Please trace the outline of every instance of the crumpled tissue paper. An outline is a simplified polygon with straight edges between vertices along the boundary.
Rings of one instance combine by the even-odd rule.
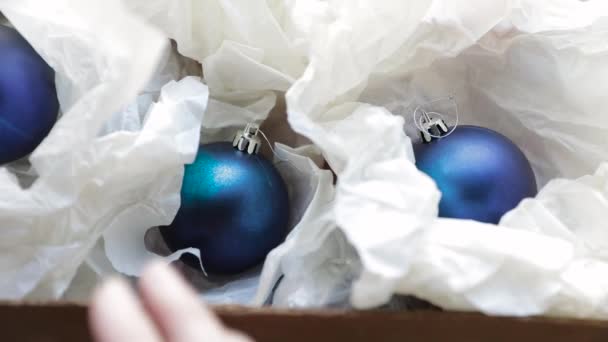
[[[76,271],[106,229],[125,229],[138,224],[161,223],[169,221],[177,209],[176,193],[179,185],[174,176],[194,155],[195,145],[183,141],[198,135],[198,129],[192,129],[200,120],[202,111],[183,112],[170,119],[161,112],[148,116],[140,129],[110,132],[105,124],[143,89],[155,69],[167,42],[161,33],[134,16],[118,1],[22,1],[0,1],[0,9],[10,22],[24,35],[56,72],[56,82],[62,115],[48,136],[28,159],[36,177],[30,187],[21,188],[17,176],[6,167],[0,168],[0,224],[2,228],[0,298],[58,298],[66,290]]]
[[[283,8],[281,4],[270,5],[263,1],[244,2],[232,4],[228,1],[190,2],[154,1],[129,1],[125,3],[131,10],[155,25],[175,42],[181,56],[169,58],[163,70],[173,71],[173,80],[187,74],[173,64],[185,58],[200,62],[205,83],[209,88],[209,101],[202,122],[200,143],[232,140],[236,131],[251,122],[262,124],[262,130],[267,138],[263,151],[267,158],[272,159],[288,185],[291,207],[289,230],[297,225],[301,217],[306,215],[309,204],[315,200],[319,188],[333,188],[331,171],[319,169],[324,160],[317,148],[309,145],[309,141],[293,132],[286,121],[283,94],[301,74],[307,64],[306,51],[302,46],[307,43],[299,32],[290,32],[291,23],[285,22],[282,27],[276,22]],[[199,251],[192,249],[172,253],[166,248],[158,231],[140,225],[126,231],[119,228],[108,230],[104,235],[104,245],[99,247],[89,266],[101,274],[117,272],[133,276],[139,275],[144,264],[152,258],[164,255],[168,261],[176,260],[185,252],[197,255]],[[201,273],[184,267],[182,271],[200,291],[203,298],[212,303],[249,304],[256,293],[260,277],[260,269],[229,277],[203,277]],[[161,79],[165,71],[160,71],[154,79]],[[137,105],[138,110],[146,106]]]
[[[283,274],[272,304],[280,306],[324,306],[342,302],[345,295],[354,307],[369,308],[387,303],[394,294],[413,295],[447,309],[477,311],[497,315],[540,315],[597,318],[608,318],[608,264],[603,223],[608,219],[607,165],[608,159],[608,123],[602,111],[608,106],[608,56],[608,3],[558,0],[484,1],[461,0],[393,1],[329,1],[317,8],[327,14],[318,16],[311,33],[310,65],[287,92],[288,119],[293,129],[317,144],[339,178],[332,205],[318,209],[316,226],[306,225],[266,260],[265,275]],[[450,95],[458,102],[461,123],[484,126],[503,133],[519,145],[531,161],[542,189],[536,198],[523,201],[518,207],[506,214],[498,226],[469,221],[437,218],[440,194],[432,181],[415,168],[410,138],[403,132],[413,125],[410,108]],[[258,304],[272,292],[271,286],[263,286],[257,295]]]
[[[150,54],[118,65],[123,75],[132,75],[101,108],[81,99],[85,93],[96,99],[108,85],[93,78],[81,83],[61,82],[64,118],[30,160],[41,176],[28,191],[22,191],[5,168],[0,175],[3,200],[12,211],[0,215],[12,238],[4,250],[21,281],[11,296],[59,294],[75,270],[74,256],[81,257],[106,227],[114,225],[119,236],[121,222],[137,222],[137,226],[167,224],[177,208],[180,166],[193,156],[194,125],[202,119],[202,141],[225,139],[246,122],[265,122],[268,138],[301,148],[278,146],[276,153],[304,175],[282,174],[301,180],[297,219],[285,243],[270,253],[261,272],[217,285],[204,294],[213,302],[242,302],[255,294],[254,303],[296,307],[331,306],[375,307],[389,302],[395,294],[413,295],[447,309],[477,311],[497,315],[536,315],[608,318],[608,268],[602,224],[608,217],[608,124],[601,110],[607,107],[608,5],[598,1],[536,0],[296,1],[154,1],[132,0],[124,3],[176,41],[180,53],[201,63],[209,94],[208,104],[199,97],[194,107],[207,108],[204,119],[180,110],[189,127],[158,117],[149,133],[172,132],[156,140],[153,148],[137,149],[134,140],[148,142],[145,123],[140,132],[128,130],[96,137],[97,130],[146,83],[143,74],[152,74]],[[504,216],[499,225],[437,218],[440,194],[432,180],[415,168],[411,142],[411,108],[450,95],[457,101],[461,123],[484,126],[499,131],[516,142],[532,162],[541,191]],[[110,54],[91,35],[111,36],[114,30],[94,34],[77,30],[81,27],[64,12],[50,19],[45,14],[57,5],[35,12],[32,1],[24,1],[5,12],[18,28],[26,28],[32,15],[45,21],[32,21],[23,32],[56,68],[48,41],[47,22],[75,23],[69,29],[52,27],[55,40],[78,33],[80,51]],[[96,174],[91,163],[102,157],[135,160],[137,179],[122,190],[124,166]],[[52,136],[61,134],[75,114],[89,110],[104,116],[77,116],[83,132],[69,136],[83,148],[66,152]],[[127,52],[142,43],[157,55],[154,39],[141,39],[140,23],[126,29],[118,23],[114,28]],[[53,158],[61,156],[74,175],[89,171],[82,183],[60,174]],[[52,241],[42,228],[71,229],[65,241]],[[182,87],[194,86],[195,78],[165,85],[167,95]],[[98,259],[112,259],[123,251],[111,242]],[[92,17],[100,18],[118,3],[89,8]],[[34,197],[34,190],[45,185],[46,172],[61,178]],[[32,213],[31,204],[68,191],[69,197],[59,196]],[[330,171],[320,169],[322,155],[339,178],[334,187]],[[161,96],[160,107],[177,105],[169,95]],[[168,159],[160,159],[148,151],[166,148]],[[47,272],[40,273],[42,263],[60,265]],[[124,190],[125,202],[112,202],[116,193]],[[134,126],[120,117],[114,122],[122,128]],[[118,266],[138,270],[140,260]],[[71,59],[70,71],[84,63],[79,59]],[[284,91],[287,121],[280,114]],[[101,59],[95,71],[114,64]],[[119,213],[111,210],[121,205],[134,210]],[[92,76],[118,78],[121,73],[96,74]],[[23,259],[36,250],[37,262]],[[148,114],[162,114],[152,106]],[[132,219],[146,216],[146,223]],[[102,190],[115,192],[93,196]],[[91,268],[109,266],[92,263]]]

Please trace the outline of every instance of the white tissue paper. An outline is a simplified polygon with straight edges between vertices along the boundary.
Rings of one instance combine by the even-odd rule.
[[[184,56],[201,63],[205,82],[209,88],[209,102],[202,121],[200,143],[232,140],[236,131],[251,121],[262,125],[262,130],[269,141],[263,149],[264,154],[273,161],[287,184],[290,198],[291,213],[290,232],[306,214],[309,203],[316,201],[316,195],[321,187],[333,189],[331,171],[319,169],[324,161],[318,149],[309,145],[309,141],[293,132],[286,121],[283,94],[303,71],[307,65],[305,33],[293,30],[294,25],[288,20],[282,20],[285,4],[268,4],[263,1],[234,2],[228,1],[182,1],[125,1],[131,10],[155,25],[176,42],[177,49]],[[97,252],[89,260],[89,267],[103,274],[114,272],[137,276],[146,262],[160,254],[169,261],[176,260],[185,252],[197,255],[199,250],[184,250],[171,253],[163,242],[158,230],[139,225],[128,230],[109,228],[104,235],[104,245],[97,245]],[[239,275],[228,277],[204,277],[202,273],[183,267],[182,271],[200,291],[204,299],[212,303],[235,304],[249,304],[256,293],[260,277],[260,268]],[[162,75],[174,75],[168,79],[176,79],[193,70],[183,71],[174,64],[185,58],[172,56],[154,79],[163,79]],[[140,114],[148,94],[127,110]],[[170,112],[182,109],[176,106]],[[286,144],[299,147],[290,149]],[[81,289],[72,292],[87,292]],[[274,152],[268,146],[275,146]]]
[[[197,249],[191,248],[177,251],[173,253],[169,251],[157,229],[147,229],[153,225],[142,225],[136,228],[124,229],[108,229],[104,235],[105,254],[95,255],[93,260],[89,261],[98,274],[107,274],[116,271],[126,275],[137,276],[141,274],[144,264],[154,258],[164,257],[168,262],[176,261],[186,252],[200,257],[200,253]],[[318,201],[317,194],[320,188],[332,188],[332,179],[331,172],[327,170],[321,170],[318,165],[321,161],[318,149],[310,145],[304,146],[294,149],[281,144],[276,144],[274,163],[286,183],[288,190],[291,210],[288,231],[296,230],[298,224],[303,216],[308,215],[309,204],[314,201]],[[178,262],[177,267],[181,267],[183,273],[192,285],[200,291],[202,297],[209,303],[218,304],[237,304],[246,305],[251,304],[257,291],[260,279],[260,267],[235,276],[215,277],[206,277],[200,272]],[[72,296],[86,296],[90,290],[79,289],[82,294],[75,294]],[[112,263],[110,268],[104,262],[106,257]]]
[[[202,119],[202,142],[227,139],[246,122],[261,122],[269,138],[298,148],[277,145],[275,161],[290,186],[294,227],[283,244],[270,253],[260,274],[257,269],[239,278],[204,285],[204,298],[215,303],[253,303],[295,307],[334,306],[375,307],[386,303],[396,294],[413,295],[447,309],[475,311],[498,315],[536,315],[608,318],[608,257],[602,224],[608,217],[608,123],[601,111],[608,106],[608,4],[599,1],[545,0],[266,1],[130,0],[124,4],[175,40],[180,53],[201,63],[210,95],[207,103],[202,82],[192,77],[176,82],[183,74],[165,54],[167,68],[154,71],[154,62],[162,49],[161,37],[129,16],[116,1],[70,5],[69,10],[40,1],[2,2],[2,10],[56,69],[64,117],[30,160],[40,176],[29,190],[20,189],[14,176],[5,169],[0,170],[0,225],[8,232],[2,243],[4,281],[0,285],[4,298],[59,296],[88,252],[89,258],[78,279],[115,270],[135,275],[151,254],[144,249],[145,228],[170,223],[177,209],[182,165],[193,159]],[[541,191],[505,215],[498,226],[469,221],[437,218],[440,194],[432,180],[416,169],[410,139],[404,132],[413,133],[412,108],[451,95],[458,104],[460,122],[492,128],[514,140],[532,162]],[[158,75],[131,106],[124,107],[154,73]],[[340,179],[334,187],[331,172],[320,169],[322,155]],[[281,113],[284,91],[288,125]],[[104,243],[90,250],[104,231]]]
[[[134,117],[116,115],[145,87],[168,43],[161,33],[130,13],[119,1],[112,0],[79,2],[22,0],[18,1],[0,1],[0,10],[37,50],[56,72],[56,82],[62,115],[48,136],[28,159],[37,177],[30,188],[21,188],[16,177],[6,167],[0,168],[0,226],[3,232],[0,246],[0,298],[58,298],[64,293],[75,273],[105,230],[127,230],[140,225],[161,224],[170,222],[178,207],[180,182],[176,176],[194,156],[203,106],[174,114],[156,110],[140,123],[133,122]],[[167,101],[176,101],[175,97],[186,97],[178,92],[181,85],[177,83],[165,86]],[[200,84],[197,96],[203,102],[206,88]],[[82,277],[86,279],[91,275],[85,272]]]
[[[477,311],[497,315],[535,315],[608,318],[608,263],[604,223],[608,218],[608,122],[602,110],[608,106],[608,29],[608,3],[595,1],[579,2],[566,0],[474,1],[467,0],[328,2],[311,32],[310,66],[286,93],[289,121],[295,131],[311,139],[321,150],[339,179],[332,204],[318,209],[311,204],[310,213],[316,210],[315,226],[300,222],[300,230],[269,256],[262,277],[284,275],[275,292],[274,306],[324,306],[342,302],[346,292],[354,307],[367,308],[387,303],[394,294],[414,295],[447,309]],[[507,136],[518,144],[533,164],[541,191],[535,199],[528,199],[506,214],[498,226],[469,221],[437,218],[440,194],[432,181],[415,168],[410,139],[402,133],[413,126],[411,108],[451,94],[457,100],[461,123],[489,127]],[[272,292],[272,286],[265,284],[255,298],[259,304]],[[344,249],[345,240],[353,249]]]

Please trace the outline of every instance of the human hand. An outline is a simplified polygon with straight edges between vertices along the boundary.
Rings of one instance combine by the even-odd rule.
[[[140,299],[124,279],[112,279],[104,283],[94,294],[89,309],[89,325],[96,342],[131,342],[135,341],[154,342],[189,342],[194,341],[217,342],[252,342],[249,338],[224,326],[219,320],[202,302],[194,291],[173,268],[161,262],[156,262],[146,267],[138,283]]]

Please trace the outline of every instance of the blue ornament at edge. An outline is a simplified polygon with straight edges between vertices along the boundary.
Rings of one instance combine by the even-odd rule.
[[[34,150],[49,133],[57,119],[59,108],[55,85],[54,72],[23,37],[15,29],[0,25],[0,165],[25,157]]]
[[[439,217],[469,219],[496,224],[504,214],[515,207],[525,198],[536,196],[537,186],[534,173],[528,160],[523,153],[511,140],[492,130],[480,127],[463,125],[458,127],[450,134],[442,138],[426,143],[421,142],[414,144],[416,166],[434,180],[442,194],[439,206]]]
[[[206,272],[210,274],[225,275],[236,274],[247,270],[261,263],[269,252],[281,243],[286,236],[289,217],[289,200],[286,185],[278,172],[272,164],[262,156],[241,151],[228,142],[200,145],[195,161],[191,165],[186,165],[181,194],[181,206],[172,224],[161,228],[161,234],[172,251],[190,247],[200,248],[202,262]],[[192,267],[199,268],[198,261],[192,258],[181,259]]]

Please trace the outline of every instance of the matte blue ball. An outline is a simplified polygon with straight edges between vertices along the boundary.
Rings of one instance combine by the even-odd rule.
[[[414,145],[417,167],[435,181],[442,195],[439,205],[439,216],[451,218],[468,219],[497,224],[504,214],[515,207],[526,197],[534,197],[537,192],[535,177],[529,161],[518,147],[506,137],[494,131],[485,128],[473,126],[458,126],[450,135],[427,144],[419,143]]]
[[[54,79],[54,72],[21,35],[14,29],[4,26],[0,26],[0,165],[24,157],[33,151],[49,133],[57,119],[59,108]]]
[[[176,217],[170,226],[161,229],[164,239],[172,251],[190,247],[199,248],[206,272],[213,274],[234,274],[242,272],[262,262],[270,251],[281,243],[286,235],[290,209],[288,195],[284,181],[273,165],[260,155],[250,155],[234,148],[231,143],[222,142],[201,145],[194,163],[186,166],[181,193],[181,206]]]

